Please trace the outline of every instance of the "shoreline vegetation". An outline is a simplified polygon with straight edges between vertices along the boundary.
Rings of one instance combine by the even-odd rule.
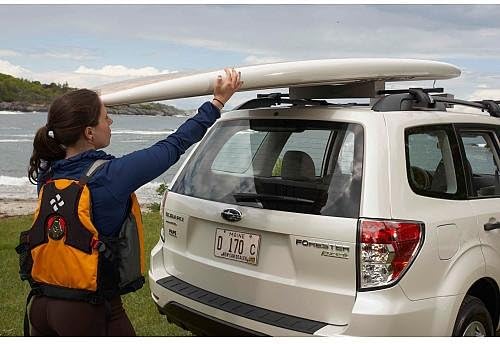
[[[52,83],[50,84],[43,84],[38,81],[30,81],[25,79],[21,79],[5,74],[0,73],[0,111],[31,112],[47,112],[50,104],[55,98],[76,88],[69,87],[67,83],[61,84]],[[183,110],[169,105],[158,103],[141,103],[143,104],[123,105],[107,107],[108,113],[112,114],[129,115],[171,116],[189,116],[194,114],[195,110]]]

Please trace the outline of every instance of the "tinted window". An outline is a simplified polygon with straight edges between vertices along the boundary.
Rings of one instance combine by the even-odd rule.
[[[351,217],[358,217],[360,201],[362,169],[363,139],[362,126],[355,124],[337,123],[318,121],[288,120],[235,120],[219,122],[204,139],[185,167],[173,187],[171,191],[195,197],[220,202],[267,209],[332,216]]]
[[[226,142],[213,162],[211,169],[214,171],[238,173],[245,173],[250,168],[252,160],[256,152],[266,135],[265,133],[259,132],[249,129],[237,133]]]
[[[289,137],[281,152],[273,170],[273,176],[281,176],[282,162],[287,151],[301,151],[310,156],[314,164],[314,170],[315,176],[320,176],[323,166],[325,155],[325,151],[331,134],[331,130],[305,130],[302,132],[293,132]]]
[[[461,131],[460,135],[466,155],[466,168],[468,169],[471,180],[472,194],[477,197],[500,196],[499,163],[498,153],[495,142],[497,137],[494,132]]]
[[[464,197],[463,173],[456,173],[461,167],[456,165],[459,158],[458,149],[451,127],[435,126],[427,126],[408,129],[406,133],[407,174],[410,185],[416,193],[432,197],[455,198],[460,198]]]

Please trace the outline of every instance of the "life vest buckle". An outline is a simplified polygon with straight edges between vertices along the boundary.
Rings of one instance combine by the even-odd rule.
[[[105,251],[106,251],[106,247],[105,243],[101,241],[94,238],[93,237],[91,245],[94,250],[96,250],[101,253]]]

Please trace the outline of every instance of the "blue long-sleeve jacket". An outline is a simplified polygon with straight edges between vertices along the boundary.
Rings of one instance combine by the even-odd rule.
[[[99,169],[87,184],[91,193],[94,224],[100,233],[108,236],[117,234],[129,210],[130,202],[130,194],[143,185],[153,180],[178,161],[181,155],[192,145],[201,140],[207,130],[220,116],[220,110],[210,102],[206,102],[198,109],[198,113],[184,123],[173,133],[164,139],[147,148],[117,158],[102,151],[90,150],[69,158],[56,161],[50,166],[50,178],[55,179],[63,178],[78,179],[83,175],[94,161],[100,159],[111,160]],[[41,176],[41,184],[49,177]]]

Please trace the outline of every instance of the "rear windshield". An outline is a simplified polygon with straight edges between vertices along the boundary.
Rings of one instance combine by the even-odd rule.
[[[356,218],[359,214],[362,172],[363,150],[363,128],[358,124],[303,120],[247,120],[220,121],[204,139],[183,170],[171,190],[177,193],[208,200],[238,205],[291,212],[332,216]]]

